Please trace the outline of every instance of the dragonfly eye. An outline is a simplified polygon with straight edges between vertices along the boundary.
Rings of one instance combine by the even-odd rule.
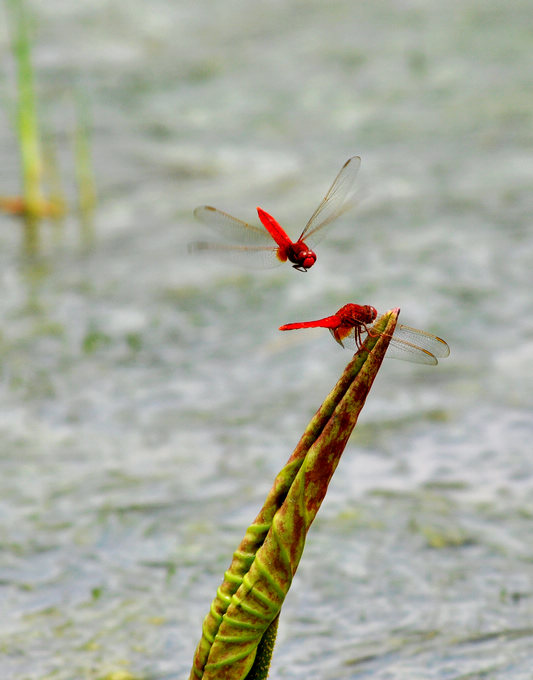
[[[377,316],[377,310],[372,306],[368,306],[368,310],[371,318],[372,323],[376,318]]]
[[[303,259],[301,263],[302,266],[307,269],[308,268],[312,267],[316,261],[316,254],[311,251],[306,251],[308,252],[301,254],[303,255]]]

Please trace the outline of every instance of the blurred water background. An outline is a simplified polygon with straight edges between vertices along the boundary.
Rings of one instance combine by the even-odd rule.
[[[50,224],[43,225],[41,255],[31,263],[22,255],[20,224],[0,215],[0,421],[1,677],[10,680],[101,678],[125,670],[140,678],[173,680],[187,676],[202,622],[236,546],[305,426],[350,358],[326,333],[278,334],[279,324],[326,316],[348,301],[402,309],[401,321],[446,337],[452,354],[435,368],[385,361],[307,542],[306,551],[283,610],[271,678],[530,680],[533,663],[533,358],[532,287],[533,255],[533,56],[530,43],[532,4],[526,0],[442,2],[207,2],[52,1],[29,4],[34,20],[34,57],[43,123],[56,137],[62,171],[71,177],[72,92],[81,89],[91,102],[93,160],[99,197],[93,249],[81,248],[77,216],[69,216],[59,243]],[[285,266],[257,273],[187,255],[186,243],[208,234],[192,217],[193,207],[206,202],[251,221],[259,204],[297,236],[345,160],[356,152],[362,156],[360,207],[342,218],[318,249],[318,263],[305,275]],[[0,113],[0,194],[19,192],[19,158],[9,107],[13,99],[13,67],[4,19],[0,31],[2,109]]]

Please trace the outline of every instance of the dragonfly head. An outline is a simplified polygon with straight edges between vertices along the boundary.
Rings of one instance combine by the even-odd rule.
[[[293,268],[297,270],[305,273],[312,266],[316,260],[307,259],[301,264],[292,264]]]
[[[309,249],[305,243],[299,241],[291,245],[287,252],[288,259],[293,263],[293,267],[298,270],[304,272],[308,269],[313,266],[317,258],[315,252]]]
[[[370,317],[370,322],[372,322],[376,319],[377,315],[377,311],[374,307],[369,305],[365,305],[365,308],[368,314],[369,319]]]
[[[315,264],[316,260],[316,255],[313,251],[309,250],[303,253],[304,257],[302,264],[302,267],[307,270],[309,268]]]

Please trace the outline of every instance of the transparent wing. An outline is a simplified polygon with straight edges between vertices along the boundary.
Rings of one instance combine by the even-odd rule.
[[[283,263],[277,257],[277,248],[274,246],[248,246],[228,245],[220,243],[200,241],[196,241],[188,244],[188,251],[192,253],[214,257],[217,261],[224,261],[230,263],[234,263],[248,269],[265,269],[275,267]]]
[[[344,164],[324,198],[307,223],[299,239],[304,241],[309,245],[314,245],[322,239],[326,232],[324,228],[329,225],[338,217],[351,207],[350,199],[354,193],[356,177],[360,167],[361,161],[360,156],[353,156]]]
[[[386,356],[388,358],[393,358],[421,364],[435,365],[439,362],[437,358],[443,358],[448,356],[450,352],[449,347],[445,341],[438,337],[424,331],[403,325],[398,325],[395,330],[390,341]],[[347,338],[343,338],[343,343],[353,347],[356,345],[355,340],[355,332],[353,331]],[[368,334],[364,332],[362,332],[362,343]],[[374,330],[369,327],[370,335]]]
[[[270,245],[274,246],[273,239],[265,228],[255,226],[234,217],[229,214],[210,206],[199,206],[194,211],[194,216],[204,224],[215,231],[227,241],[239,245],[261,245],[265,246]]]
[[[269,268],[274,267],[282,263],[277,257],[277,246],[266,229],[249,224],[211,206],[202,206],[195,209],[194,214],[200,221],[217,233],[229,243],[227,244],[203,241],[195,241],[188,244],[189,252],[212,256],[219,260],[238,264],[248,269]]]
[[[396,328],[392,336],[386,355],[389,358],[394,358],[422,364],[435,365],[438,363],[437,357],[442,358],[448,356],[450,351],[446,342],[440,338],[424,331],[400,324]]]

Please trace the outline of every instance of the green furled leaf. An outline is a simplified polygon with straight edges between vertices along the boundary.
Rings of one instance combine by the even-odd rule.
[[[310,422],[295,450],[277,477],[261,511],[246,532],[204,621],[201,639],[195,654],[189,680],[241,680],[247,678],[253,667],[259,645],[273,621],[277,618],[302,554],[307,532],[317,512],[382,361],[395,328],[399,310],[393,310],[382,317],[374,327],[387,334],[368,336],[364,347],[355,354],[336,385]]]

